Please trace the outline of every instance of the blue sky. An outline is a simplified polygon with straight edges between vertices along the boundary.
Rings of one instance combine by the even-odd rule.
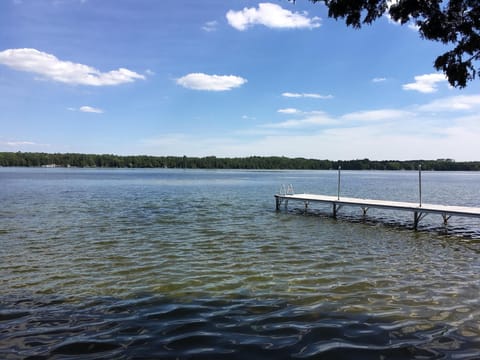
[[[452,158],[459,161],[480,159],[480,82],[476,80],[463,90],[451,88],[443,75],[435,71],[432,65],[436,57],[449,47],[421,39],[413,26],[401,26],[384,17],[371,26],[358,30],[347,28],[343,22],[329,19],[325,6],[300,0],[293,4],[285,0],[265,2],[232,0],[1,0],[0,8],[0,151],[21,151],[103,153],[126,155],[171,155],[235,157],[251,155],[301,157],[324,159],[425,159]]]

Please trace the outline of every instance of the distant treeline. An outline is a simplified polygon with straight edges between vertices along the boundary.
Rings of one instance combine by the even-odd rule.
[[[171,156],[127,156],[68,153],[63,154],[53,153],[0,152],[0,166],[7,167],[15,166],[20,167],[86,167],[109,168],[188,168],[211,169],[289,169],[320,170],[337,169],[340,165],[343,170],[416,170],[420,164],[423,170],[452,171],[480,171],[480,161],[470,162],[459,162],[449,159],[400,161],[390,160],[375,161],[367,159],[342,161],[320,160],[314,159],[279,157],[274,156],[268,157],[255,156],[240,158],[218,158],[214,156],[203,157]]]

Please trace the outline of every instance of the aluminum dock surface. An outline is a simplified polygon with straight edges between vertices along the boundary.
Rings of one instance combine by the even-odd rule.
[[[414,213],[413,223],[414,229],[417,229],[419,222],[428,214],[438,214],[442,216],[445,226],[451,216],[471,217],[480,218],[480,207],[468,207],[430,204],[406,202],[367,199],[311,194],[275,194],[276,204],[276,210],[279,211],[283,202],[287,207],[288,201],[300,201],[304,202],[306,212],[310,202],[328,203],[332,205],[332,214],[335,218],[339,209],[343,206],[359,206],[365,216],[369,208],[377,208],[394,210],[409,211]]]

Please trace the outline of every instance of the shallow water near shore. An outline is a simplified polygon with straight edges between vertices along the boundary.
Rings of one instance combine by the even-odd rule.
[[[333,171],[267,171],[201,170],[25,169],[0,168],[0,359],[64,359],[239,358],[278,359],[286,358],[377,359],[474,359],[480,357],[480,219],[451,218],[446,229],[440,216],[428,215],[417,233],[411,230],[411,214],[372,210],[364,220],[359,209],[343,209],[339,219],[330,219],[328,207],[312,207],[306,215],[298,203],[276,213],[273,195],[282,184],[294,184],[295,191],[337,195],[337,173]],[[342,195],[348,196],[403,201],[418,201],[418,174],[411,172],[347,172],[342,172]],[[451,205],[480,206],[480,173],[423,173],[423,202]]]

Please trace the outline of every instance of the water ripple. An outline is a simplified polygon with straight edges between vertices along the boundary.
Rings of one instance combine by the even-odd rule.
[[[388,316],[358,315],[324,312],[322,304],[313,307],[297,306],[279,301],[263,301],[248,299],[205,299],[183,303],[175,302],[171,299],[145,295],[132,300],[105,298],[90,299],[82,304],[75,305],[58,299],[10,299],[2,301],[2,315],[7,313],[13,316],[3,316],[0,321],[0,357],[8,359],[22,359],[34,356],[47,359],[65,355],[72,359],[99,358],[137,359],[153,357],[170,358],[242,358],[249,356],[266,359],[307,358],[346,359],[350,358],[375,359],[421,358],[426,359],[447,358],[454,353],[456,358],[473,358],[472,349],[480,347],[479,336],[464,336],[447,324],[390,319]],[[11,307],[21,307],[15,314]]]
[[[425,218],[426,231],[417,232],[407,231],[411,220],[396,214],[378,214],[364,222],[357,215],[345,213],[337,220],[315,213],[274,211],[272,194],[284,180],[293,176],[312,191],[325,192],[322,184],[328,184],[330,172],[277,173],[166,171],[106,173],[75,170],[71,173],[45,172],[41,178],[32,170],[9,181],[3,177],[0,189],[0,359],[55,359],[246,358],[281,358],[430,359],[476,359],[480,345],[480,242],[474,238],[479,229],[470,222],[453,221],[448,230],[456,234],[471,231],[471,235],[464,237],[440,235]],[[398,197],[406,185],[399,183]]]

